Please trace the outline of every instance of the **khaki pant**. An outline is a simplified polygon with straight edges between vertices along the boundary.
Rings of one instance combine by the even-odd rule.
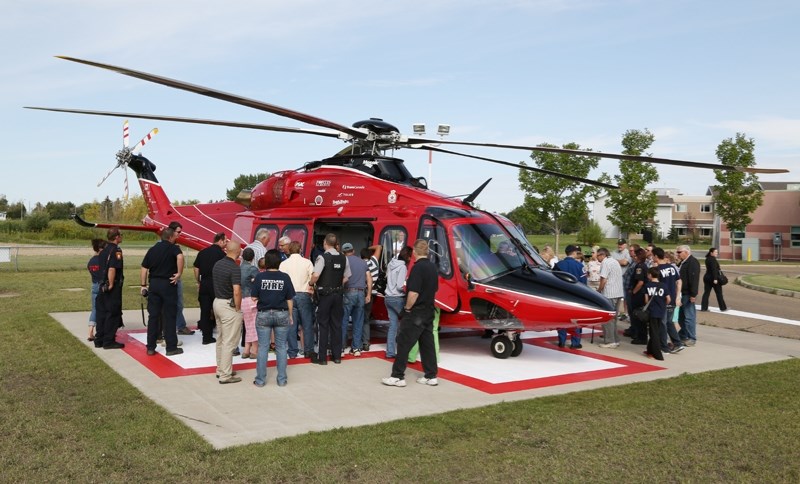
[[[223,299],[215,298],[213,302],[213,308],[217,324],[216,361],[217,367],[216,372],[221,382],[232,377],[232,361],[234,349],[238,346],[238,342],[241,336],[241,331],[243,320],[243,314],[230,306],[228,299]]]

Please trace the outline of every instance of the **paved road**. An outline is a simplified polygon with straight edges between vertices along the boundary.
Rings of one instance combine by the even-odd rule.
[[[748,289],[732,283],[724,287],[723,294],[729,308],[746,312],[800,321],[800,298],[794,298],[770,294]],[[768,322],[760,319],[736,316],[728,314],[711,312],[698,312],[698,322],[708,325],[741,330],[768,335],[800,339],[800,326]],[[748,274],[762,274],[785,275],[796,277],[800,276],[800,266],[778,265],[753,266],[735,265],[723,265],[723,269],[730,278]],[[709,307],[717,306],[716,299],[712,291]]]

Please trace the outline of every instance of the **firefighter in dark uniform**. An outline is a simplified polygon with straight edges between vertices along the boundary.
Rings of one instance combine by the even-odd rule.
[[[141,264],[141,293],[148,296],[148,311],[149,315],[147,337],[147,354],[151,356],[156,354],[156,347],[159,336],[159,320],[163,312],[163,333],[166,344],[166,355],[171,356],[180,354],[184,351],[177,347],[178,343],[176,331],[176,324],[178,304],[178,294],[177,283],[181,277],[184,266],[184,258],[181,250],[175,243],[179,234],[173,229],[169,227],[162,230],[160,241],[148,250]]]
[[[318,331],[318,353],[316,358],[311,361],[323,365],[327,365],[327,351],[330,346],[333,363],[341,363],[342,350],[341,329],[343,314],[343,290],[344,284],[350,276],[350,270],[347,258],[336,250],[338,243],[337,236],[331,233],[326,235],[323,244],[325,252],[316,259],[310,284],[317,285],[315,289],[318,301],[317,317]]]
[[[117,329],[122,326],[122,286],[124,281],[123,266],[123,257],[122,250],[119,246],[122,236],[119,227],[111,227],[107,233],[107,245],[99,255],[100,263],[100,273],[104,275],[96,301],[97,311],[97,324],[95,338],[95,347],[107,349],[121,349],[125,345],[115,341]]]
[[[213,279],[212,274],[214,265],[226,256],[224,249],[228,240],[224,232],[215,234],[213,244],[198,252],[193,265],[195,278],[198,285],[198,299],[200,306],[200,313],[199,328],[202,333],[202,345],[211,344],[217,342],[213,335],[213,301],[215,297],[213,285]]]

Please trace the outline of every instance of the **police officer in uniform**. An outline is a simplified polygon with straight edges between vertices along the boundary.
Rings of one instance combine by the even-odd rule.
[[[123,255],[120,246],[122,236],[119,227],[112,227],[107,232],[107,245],[100,254],[100,272],[104,277],[101,288],[96,300],[97,312],[97,324],[95,338],[95,347],[106,349],[119,349],[124,348],[124,344],[116,342],[115,337],[118,328],[122,326],[122,285],[124,280],[123,267]]]
[[[351,275],[347,258],[336,250],[338,240],[336,234],[330,233],[325,236],[323,244],[325,252],[316,259],[310,284],[316,286],[316,292],[318,300],[317,320],[318,328],[318,354],[315,362],[321,365],[327,365],[327,351],[330,346],[333,363],[341,363],[342,349],[342,332],[341,327],[343,316],[343,288],[345,283]]]
[[[163,310],[163,333],[166,344],[166,355],[171,356],[180,354],[184,351],[177,347],[178,343],[176,331],[176,325],[178,306],[178,286],[184,266],[184,257],[180,248],[175,243],[179,235],[174,228],[166,227],[161,234],[161,241],[156,244],[148,250],[141,264],[141,293],[148,296],[148,311],[149,315],[147,333],[147,354],[151,356],[156,354],[156,347],[159,334],[159,319]],[[149,289],[147,284],[149,274]]]

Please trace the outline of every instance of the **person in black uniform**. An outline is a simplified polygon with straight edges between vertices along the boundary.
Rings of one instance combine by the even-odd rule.
[[[645,249],[638,247],[634,252],[634,261],[628,270],[632,272],[629,281],[629,301],[631,328],[632,344],[637,344],[646,345],[648,342],[648,321],[642,321],[633,316],[633,309],[645,306],[645,298],[644,287],[647,282],[647,273],[648,269],[646,263],[647,254]]]
[[[720,311],[727,311],[727,307],[723,297],[722,286],[719,280],[719,275],[721,271],[720,265],[717,259],[718,252],[716,248],[712,246],[709,250],[705,258],[705,265],[706,271],[703,277],[704,289],[701,302],[701,311],[708,311],[709,299],[710,293],[713,288],[715,293]]]
[[[381,380],[384,385],[402,387],[407,386],[404,377],[410,350],[418,341],[424,374],[415,381],[421,385],[438,386],[438,368],[433,328],[435,312],[434,300],[438,287],[438,269],[428,258],[429,248],[426,240],[420,239],[414,243],[415,262],[411,269],[406,285],[407,296],[397,337],[397,353],[392,368],[391,376]]]
[[[124,280],[123,265],[123,254],[120,245],[122,237],[119,227],[111,227],[107,233],[107,245],[100,254],[100,271],[104,276],[96,302],[97,308],[97,324],[94,343],[96,348],[113,349],[119,349],[124,348],[124,344],[116,342],[115,337],[118,328],[122,326],[122,285]]]
[[[141,264],[141,294],[148,297],[148,309],[147,354],[151,356],[156,354],[156,347],[159,336],[159,320],[163,312],[163,334],[166,344],[166,355],[171,356],[180,354],[184,351],[177,347],[178,343],[176,328],[176,324],[178,305],[178,297],[177,284],[181,277],[184,266],[184,257],[180,248],[175,243],[179,235],[174,229],[167,227],[162,230],[161,240],[148,250]],[[149,288],[147,282],[149,274]]]
[[[315,363],[326,365],[330,337],[330,347],[333,363],[341,363],[342,350],[341,327],[343,316],[343,288],[344,284],[350,276],[350,270],[347,258],[336,250],[338,240],[336,234],[330,233],[325,236],[323,244],[325,251],[315,262],[310,285],[316,285],[316,292],[318,300],[317,320],[318,328],[318,352]]]
[[[225,257],[225,253],[224,249],[228,240],[224,232],[215,234],[214,241],[211,245],[206,248],[199,251],[193,265],[195,278],[198,285],[198,299],[200,306],[200,315],[199,328],[202,333],[202,344],[208,344],[215,343],[216,339],[213,336],[213,324],[212,322],[214,293],[212,272],[214,266],[217,262]]]

